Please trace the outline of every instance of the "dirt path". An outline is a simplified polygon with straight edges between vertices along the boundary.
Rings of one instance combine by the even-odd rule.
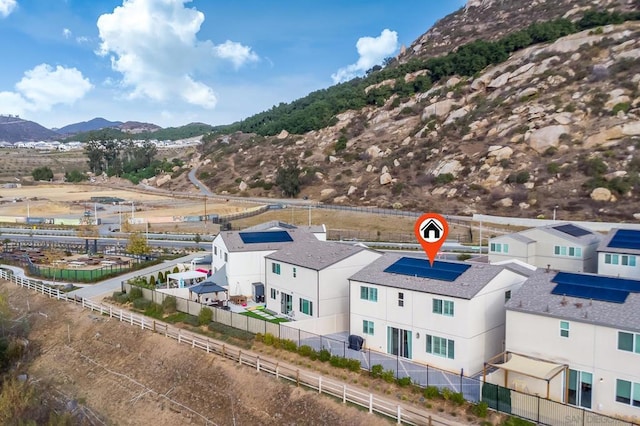
[[[130,425],[154,424],[159,425],[196,424],[231,425],[259,424],[264,425],[302,424],[313,425],[384,425],[389,421],[324,397],[319,397],[316,393],[289,385],[223,358],[184,346],[163,336],[145,331],[123,324],[116,320],[98,316],[71,304],[60,302],[5,282],[0,285],[8,293],[12,309],[28,314],[31,322],[30,344],[38,348],[39,354],[27,371],[31,379],[49,385],[68,398],[86,406],[107,424]]]

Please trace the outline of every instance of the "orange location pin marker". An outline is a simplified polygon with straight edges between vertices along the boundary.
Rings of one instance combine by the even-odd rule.
[[[434,213],[426,213],[419,217],[415,223],[414,228],[414,232],[418,241],[426,253],[432,266],[441,246],[446,240],[449,230],[448,224],[442,215]]]

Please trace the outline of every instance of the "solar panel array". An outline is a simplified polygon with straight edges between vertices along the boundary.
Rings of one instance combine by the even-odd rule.
[[[617,230],[613,237],[609,242],[608,247],[615,248],[640,250],[640,230],[633,230],[621,229]]]
[[[415,277],[426,278],[444,281],[454,281],[468,269],[471,265],[466,264],[438,261],[434,261],[433,266],[431,266],[428,260],[408,257],[402,257],[384,270],[384,272],[397,274]]]
[[[286,231],[264,231],[260,232],[239,232],[240,237],[245,244],[270,243],[292,242],[293,240],[289,233]]]
[[[565,224],[563,225],[554,226],[553,228],[561,232],[565,233],[574,237],[579,237],[591,234],[591,231],[581,228],[572,224]]]
[[[551,293],[557,295],[561,295],[615,303],[624,303],[629,293],[640,293],[640,281],[636,280],[609,277],[592,275],[577,274],[564,272],[558,272],[551,281],[557,284],[554,288]]]

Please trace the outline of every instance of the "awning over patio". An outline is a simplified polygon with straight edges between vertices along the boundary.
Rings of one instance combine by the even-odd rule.
[[[204,294],[222,292],[226,292],[227,289],[216,284],[211,281],[205,281],[201,283],[193,286],[189,288],[190,292],[198,294]]]
[[[566,366],[564,365],[527,357],[510,352],[508,361],[501,363],[489,363],[491,366],[535,378],[547,381],[554,377],[563,370]]]
[[[183,272],[168,274],[167,278],[169,279],[178,280],[183,279],[181,280],[186,280],[200,278],[205,278],[207,277],[207,273],[205,273],[197,271],[186,271],[184,272]]]

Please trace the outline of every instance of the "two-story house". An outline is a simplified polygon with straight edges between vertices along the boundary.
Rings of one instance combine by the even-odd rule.
[[[299,241],[318,242],[317,234],[322,238],[323,232],[315,232],[316,227],[289,228],[276,227],[264,230],[222,231],[214,238],[212,245],[212,264],[213,280],[217,285],[227,286],[230,296],[240,295],[253,296],[254,288],[254,283],[264,283],[265,277],[265,256],[278,250],[293,242]]]
[[[598,254],[598,274],[640,279],[640,230],[628,229],[612,229],[600,244],[597,250]]]
[[[292,243],[265,257],[265,292],[267,309],[277,313],[286,315],[297,320],[311,318],[315,318],[348,313],[349,277],[382,255],[381,253],[362,246],[332,242],[312,241],[300,241]]]
[[[505,302],[534,269],[515,264],[495,265],[436,260],[432,267],[426,258],[387,253],[355,274],[350,279],[350,333],[362,336],[365,340],[365,346],[373,350],[401,356],[448,370],[470,374],[481,371],[485,361],[503,350],[505,319]]]
[[[539,270],[527,280],[506,305],[506,362],[494,365],[501,370],[491,374],[490,382],[609,415],[640,418],[640,281],[598,275]],[[511,368],[509,360],[512,354],[516,356],[516,364]]]
[[[563,271],[580,272],[596,272],[598,263],[597,248],[603,236],[581,226],[568,223],[559,223],[530,229],[516,233],[496,237],[489,239],[489,262],[493,263],[505,260],[516,259],[537,267]]]

